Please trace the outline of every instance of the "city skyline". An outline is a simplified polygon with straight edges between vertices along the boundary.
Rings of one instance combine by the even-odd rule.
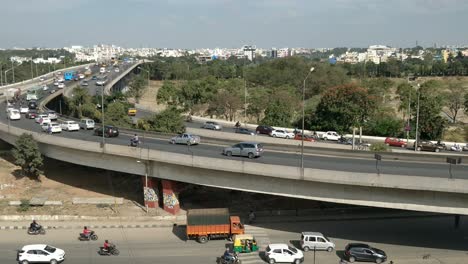
[[[208,47],[218,47],[233,48],[246,44],[254,44],[260,47],[296,47],[315,48],[338,47],[365,47],[377,43],[397,47],[413,47],[417,43],[422,46],[465,45],[468,41],[464,34],[458,34],[468,22],[468,17],[464,16],[468,10],[468,3],[461,0],[434,1],[426,0],[396,0],[391,2],[379,0],[337,0],[329,1],[321,0],[310,3],[304,0],[295,0],[285,1],[279,0],[261,1],[205,0],[193,1],[183,0],[161,1],[139,0],[105,1],[75,0],[66,1],[54,0],[37,1],[29,0],[9,1],[2,4],[6,13],[0,18],[0,22],[4,25],[0,30],[3,40],[0,44],[0,48],[57,47],[77,45],[90,46],[96,43],[111,43],[124,47],[151,47],[192,49]]]

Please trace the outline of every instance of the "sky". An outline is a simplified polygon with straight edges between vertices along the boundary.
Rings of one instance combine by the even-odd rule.
[[[422,46],[445,45],[461,45],[468,44],[468,0],[0,0],[0,48],[26,47],[61,47],[74,45],[113,44],[124,47],[187,48],[238,48],[245,44],[253,45],[264,48],[300,47],[313,48],[336,47],[365,47],[376,44],[381,44],[397,47],[413,47],[417,43]]]

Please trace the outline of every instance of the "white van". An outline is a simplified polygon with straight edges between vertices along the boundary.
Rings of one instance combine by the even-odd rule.
[[[90,119],[81,119],[79,124],[80,128],[80,129],[84,129],[86,130],[90,129],[94,129],[95,125],[95,124],[94,120]]]
[[[314,250],[325,250],[329,252],[333,251],[336,245],[332,242],[326,237],[321,233],[317,232],[302,232],[301,235],[301,242],[300,240],[301,248],[305,251]]]
[[[106,72],[106,68],[105,67],[101,67],[100,70],[101,75],[102,74]]]
[[[34,93],[28,93],[26,97],[27,102],[28,101],[33,100],[38,100],[38,98],[36,94]]]

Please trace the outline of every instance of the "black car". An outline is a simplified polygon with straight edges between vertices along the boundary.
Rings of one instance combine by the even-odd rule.
[[[113,126],[104,126],[104,136],[107,137],[116,137],[119,135],[119,131],[117,127]],[[102,126],[97,128],[94,131],[94,135],[101,136],[103,135],[103,131]]]
[[[371,247],[367,244],[355,243],[349,243],[345,248],[344,256],[347,258],[349,262],[362,261],[380,263],[386,261],[387,257],[386,253],[379,249]]]
[[[248,129],[244,128],[236,128],[235,133],[250,135],[255,135],[255,132],[252,131]]]
[[[35,109],[37,109],[37,105],[36,101],[31,100],[31,101],[28,102],[28,108],[32,110]]]
[[[270,126],[260,125],[256,128],[256,133],[259,134],[266,134],[268,135],[275,129]]]
[[[97,76],[93,75],[95,76],[92,76],[92,80],[97,80]]]

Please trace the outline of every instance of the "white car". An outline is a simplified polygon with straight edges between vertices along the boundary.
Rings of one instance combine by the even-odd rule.
[[[56,86],[60,85],[59,84],[59,82],[58,81],[54,81],[53,85]]]
[[[17,261],[22,264],[33,263],[45,263],[56,264],[63,261],[65,254],[64,250],[51,246],[43,244],[34,244],[28,245],[23,246],[21,250],[18,250],[17,257]]]
[[[37,117],[35,118],[35,122],[38,123],[40,122],[40,119],[47,117],[48,119],[48,114],[41,114],[37,115]]]
[[[79,74],[79,79],[84,79],[85,77],[85,75],[83,74]]]
[[[265,252],[265,256],[267,260],[270,264],[279,263],[290,263],[299,264],[304,261],[304,256],[302,252],[296,248],[289,246],[286,244],[271,244],[267,246]]]
[[[50,118],[48,117],[44,117],[40,119],[38,123],[42,126],[45,124],[50,123],[52,122]]]
[[[47,91],[49,89],[47,85],[44,85],[43,87],[43,91]]]
[[[19,110],[17,109],[11,109],[8,113],[8,119],[13,120],[20,120],[21,118],[21,114]]]
[[[58,86],[59,89],[61,89],[65,88],[65,84],[63,83],[59,83]]]
[[[62,130],[69,131],[79,131],[80,129],[79,124],[77,122],[73,121],[63,121],[61,124],[61,126]]]
[[[62,129],[60,124],[55,122],[51,122],[49,123],[43,123],[41,126],[43,131],[46,132],[54,133],[58,133],[62,132]]]
[[[56,112],[51,110],[50,109],[47,113],[48,117],[52,120],[57,120],[58,117],[57,116]]]
[[[202,126],[202,128],[216,130],[221,130],[222,128],[223,127],[219,124],[215,122],[209,121],[205,122]]]
[[[337,132],[333,131],[328,131],[322,136],[324,140],[338,141],[340,138],[341,137]]]
[[[65,79],[62,77],[58,79],[58,82],[61,83],[65,82]]]
[[[20,112],[21,114],[25,114],[29,112],[29,110],[28,106],[21,106],[20,108]]]
[[[115,68],[114,70],[115,72],[119,72],[120,71],[119,68]]]
[[[15,108],[11,105],[8,105],[6,109],[6,113],[9,113],[10,111],[14,109]]]
[[[43,81],[46,79],[44,77],[39,77],[41,78],[38,80]]]
[[[329,252],[333,251],[335,249],[335,245],[329,238],[325,237],[322,233],[316,232],[302,232],[301,235],[301,239],[300,243],[301,247],[304,251],[314,250],[325,250]]]
[[[288,139],[294,138],[294,133],[279,129],[272,130],[269,135],[273,137],[283,138]]]

